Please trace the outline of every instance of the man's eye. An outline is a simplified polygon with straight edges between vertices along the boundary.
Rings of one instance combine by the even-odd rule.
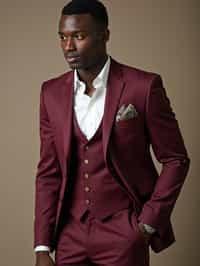
[[[79,33],[80,34],[76,34],[75,37],[77,40],[83,40],[84,39],[84,35]]]
[[[67,40],[67,37],[63,35],[60,35],[60,40]]]

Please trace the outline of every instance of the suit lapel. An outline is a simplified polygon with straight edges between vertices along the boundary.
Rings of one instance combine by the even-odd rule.
[[[64,151],[64,165],[66,166],[70,157],[69,155],[71,139],[72,131],[72,119],[73,105],[74,85],[74,76],[73,71],[69,73],[67,77],[62,84],[63,88],[62,86],[63,93],[62,94],[61,104],[63,109],[62,114],[63,112],[63,133]],[[67,159],[67,163],[66,165],[66,161]]]
[[[108,79],[108,83],[107,87],[104,112],[103,125],[103,142],[104,158],[106,162],[107,160],[107,150],[110,136],[113,124],[115,122],[115,118],[118,105],[119,105],[119,101],[123,91],[124,87],[124,82],[122,78],[122,74],[121,69],[119,64],[112,59],[111,62],[110,71]]]

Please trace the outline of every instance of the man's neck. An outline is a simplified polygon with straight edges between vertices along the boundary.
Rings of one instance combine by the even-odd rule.
[[[108,57],[106,54],[105,56],[99,64],[94,67],[90,69],[83,69],[77,70],[79,77],[79,79],[85,83],[87,88],[93,88],[92,81],[93,83],[93,81],[98,75],[100,73],[108,58]]]

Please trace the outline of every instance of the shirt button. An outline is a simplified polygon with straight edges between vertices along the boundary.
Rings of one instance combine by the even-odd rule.
[[[86,174],[84,175],[87,180],[89,178],[89,174],[88,173],[84,173]]]
[[[89,187],[85,187],[85,192],[89,192],[90,190],[90,188]]]
[[[87,164],[90,162],[86,159],[85,161],[84,159],[84,163]]]
[[[90,148],[87,146],[85,146],[85,149],[88,150]]]
[[[90,200],[88,199],[86,199],[85,202],[88,206],[90,204]]]

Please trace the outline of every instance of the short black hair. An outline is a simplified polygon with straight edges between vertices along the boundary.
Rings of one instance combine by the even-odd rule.
[[[66,5],[64,7],[62,10],[62,15],[84,14],[89,14],[94,18],[96,22],[105,28],[109,27],[108,26],[108,14],[106,8],[100,1],[96,0],[73,0]]]

